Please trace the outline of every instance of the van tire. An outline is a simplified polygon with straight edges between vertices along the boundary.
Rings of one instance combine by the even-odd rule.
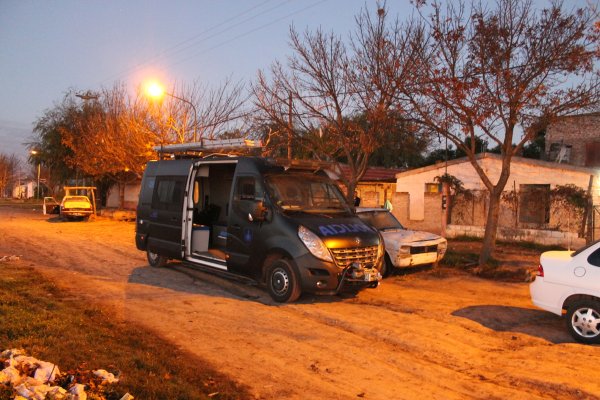
[[[293,302],[299,298],[301,294],[300,284],[296,273],[291,261],[280,257],[268,266],[266,277],[267,290],[274,301],[282,303],[289,302]]]
[[[165,266],[168,260],[167,258],[156,253],[154,253],[149,250],[147,250],[147,256],[148,262],[151,267],[159,268]]]

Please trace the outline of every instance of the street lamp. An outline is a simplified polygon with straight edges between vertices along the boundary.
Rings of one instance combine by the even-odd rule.
[[[40,196],[40,169],[41,163],[39,159],[38,158],[37,173],[37,197],[39,200]],[[40,153],[36,150],[31,150],[30,153],[34,156],[38,155]]]
[[[150,97],[158,99],[162,98],[165,95],[167,95],[188,104],[192,107],[194,114],[194,121],[193,142],[196,142],[197,138],[197,111],[195,105],[191,101],[168,92],[157,82],[152,82],[146,85],[146,92]]]

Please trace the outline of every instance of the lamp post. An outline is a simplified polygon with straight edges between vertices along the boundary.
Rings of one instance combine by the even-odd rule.
[[[39,200],[40,196],[40,171],[41,163],[39,159],[38,158],[37,173],[37,188],[36,186],[37,192],[37,197]],[[36,150],[31,150],[30,153],[34,156],[36,156],[39,152]]]
[[[155,82],[150,82],[146,87],[146,91],[149,96],[153,98],[159,99],[166,95],[181,101],[191,106],[194,113],[194,123],[193,138],[193,142],[196,142],[197,138],[197,110],[194,104],[190,101],[184,98],[178,96],[172,93],[167,92],[159,83]]]

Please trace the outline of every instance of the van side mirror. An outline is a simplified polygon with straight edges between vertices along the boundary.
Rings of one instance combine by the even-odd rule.
[[[263,201],[255,201],[248,215],[248,220],[252,222],[252,221],[263,222],[268,218],[269,214],[269,209],[265,205]]]

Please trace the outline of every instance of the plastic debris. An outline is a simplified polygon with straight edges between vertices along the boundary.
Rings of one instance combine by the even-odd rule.
[[[47,394],[46,400],[61,400],[66,399],[66,395],[67,391],[64,388],[57,386],[51,388]]]
[[[9,358],[15,357],[19,355],[25,355],[25,351],[22,349],[10,349],[3,351],[0,355],[1,357],[6,359]]]
[[[56,365],[48,362],[41,361],[37,361],[38,366],[34,374],[34,378],[42,382],[43,383],[54,382],[56,377],[60,372]]]
[[[94,375],[102,379],[102,383],[115,383],[119,381],[120,380],[113,375],[115,374],[110,373],[104,369],[94,370],[93,373]]]
[[[20,373],[15,367],[11,365],[11,366],[7,367],[1,371],[0,382],[0,383],[9,384],[14,386],[20,383],[21,379]]]
[[[87,400],[87,395],[85,392],[85,385],[81,384],[75,384],[68,390],[69,394],[74,395],[69,398],[72,400]]]
[[[20,260],[21,256],[17,255],[11,255],[9,256],[4,256],[0,257],[0,262],[3,262],[16,261]]]
[[[50,390],[50,386],[44,384],[40,384],[36,385],[37,381],[33,380],[28,382],[22,383],[15,387],[14,388],[15,392],[19,395],[27,399],[36,400],[44,400],[48,391]]]
[[[0,372],[0,385],[6,385],[11,386],[14,393],[14,400],[87,400],[86,386],[90,392],[91,398],[100,400],[105,399],[103,395],[104,385],[119,382],[114,374],[102,369],[93,371],[80,369],[62,375],[55,364],[39,360],[33,357],[27,356],[23,350],[17,349],[9,349],[0,353],[0,368],[5,367]],[[131,400],[135,398],[127,392],[120,400]]]

